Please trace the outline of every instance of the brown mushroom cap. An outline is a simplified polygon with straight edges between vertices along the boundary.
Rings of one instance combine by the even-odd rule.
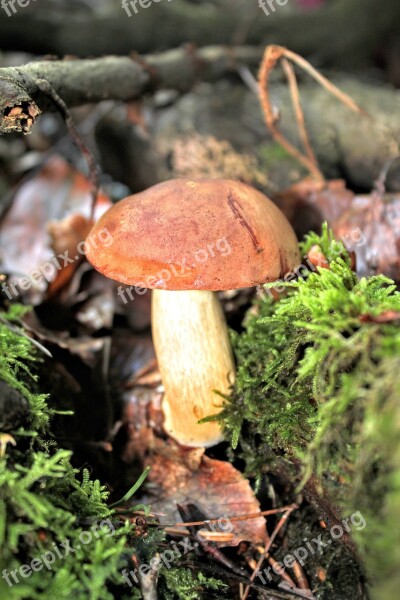
[[[278,279],[298,264],[300,258],[296,236],[282,212],[265,195],[245,184],[234,180],[196,180],[179,179],[164,182],[142,192],[128,197],[111,207],[100,219],[89,234],[89,238],[95,239],[105,229],[112,237],[112,243],[107,247],[89,244],[87,250],[87,258],[96,269],[108,277],[129,285],[146,288],[158,288],[172,290],[222,290],[249,287]]]

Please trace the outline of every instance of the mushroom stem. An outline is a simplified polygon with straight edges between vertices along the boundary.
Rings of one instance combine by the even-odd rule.
[[[183,445],[194,447],[207,447],[219,443],[223,438],[220,425],[214,421],[198,425],[198,420],[219,412],[223,399],[212,390],[217,390],[223,394],[228,394],[235,377],[235,365],[229,340],[227,326],[218,297],[214,292],[199,290],[181,291],[153,290],[152,307],[152,333],[161,375],[165,391],[163,406],[165,420],[164,427],[167,433]]]

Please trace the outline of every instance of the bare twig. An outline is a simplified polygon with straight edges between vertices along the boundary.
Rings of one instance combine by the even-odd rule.
[[[301,153],[292,143],[287,140],[277,127],[277,118],[272,106],[269,91],[269,76],[277,61],[272,61],[267,49],[266,53],[260,68],[259,75],[259,90],[261,105],[267,126],[275,140],[291,155],[295,157],[297,161],[305,167],[316,180],[321,180],[321,174],[312,161]]]
[[[311,591],[308,582],[301,565],[300,564],[297,560],[294,560],[293,567],[293,571],[297,581],[297,586],[299,589]]]
[[[298,508],[297,504],[292,504],[294,505],[289,506],[280,519],[269,539],[264,550],[263,554],[260,558],[257,564],[256,568],[251,575],[249,584],[246,588],[242,598],[242,600],[246,600],[249,594],[251,589],[250,584],[254,582],[254,580],[261,568],[264,561],[267,557],[270,549],[277,535],[281,529],[292,512]]]
[[[36,80],[36,85],[41,92],[50,98],[59,111],[63,118],[71,136],[74,142],[86,160],[89,168],[89,176],[92,188],[91,193],[92,199],[90,217],[93,220],[99,187],[99,169],[93,154],[83,140],[76,127],[71,114],[67,106],[64,101],[54,89],[47,80]]]
[[[350,109],[365,116],[369,116],[367,112],[361,107],[348,95],[342,91],[314,68],[309,62],[299,55],[283,47],[276,46],[273,48],[278,48],[282,53],[282,55],[291,60],[299,66],[318,82],[323,87],[329,92],[336,97]]]
[[[258,84],[256,79],[252,73],[247,66],[239,65],[237,70],[241,78],[245,84],[248,88],[250,90],[258,97],[259,91]]]
[[[243,575],[242,570],[237,567],[228,557],[223,554],[215,544],[209,542],[202,537],[202,535],[198,535],[199,532],[196,530],[196,526],[189,525],[188,527],[189,531],[192,536],[196,535],[197,544],[199,544],[202,548],[205,553],[213,557],[213,559],[222,564],[228,569],[233,572],[239,575]],[[178,504],[177,507],[180,515],[183,519],[187,518],[190,514],[190,507],[182,506]]]
[[[282,66],[288,81],[291,94],[293,107],[298,124],[299,134],[307,155],[310,160],[312,161],[316,168],[318,168],[318,163],[310,142],[305,123],[304,113],[302,108],[296,76],[292,65],[286,58],[282,58]]]
[[[361,114],[368,114],[360,107],[346,94],[340,90],[326,78],[322,75],[307,61],[295,53],[281,46],[271,45],[266,48],[259,72],[259,90],[260,100],[266,123],[274,138],[286,151],[297,159],[310,173],[313,178],[320,182],[324,182],[323,176],[318,168],[316,159],[311,147],[305,127],[304,115],[301,107],[296,78],[293,69],[288,61],[290,60],[302,68],[328,91],[340,100],[349,108]],[[269,90],[269,77],[279,60],[282,60],[285,73],[288,79],[301,138],[306,150],[306,155],[302,154],[280,131],[277,125],[277,118],[272,107]]]
[[[281,570],[280,572],[280,576],[285,580],[289,587],[295,589],[296,585],[292,579],[286,572],[285,570]],[[279,566],[278,562],[271,556],[269,554],[267,558],[269,564],[271,565],[274,571],[279,572]]]
[[[293,510],[293,506],[298,507],[295,505],[287,505],[289,506],[280,507],[275,509],[271,509],[263,511],[256,513],[251,513],[242,515],[225,517],[231,522],[258,518],[261,516],[267,516],[282,513]],[[218,523],[219,518],[214,518],[201,521],[192,522],[176,523],[172,526],[177,527],[185,527],[196,526],[213,523]]]

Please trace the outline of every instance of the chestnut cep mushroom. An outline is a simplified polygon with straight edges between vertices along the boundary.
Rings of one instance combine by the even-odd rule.
[[[218,413],[222,402],[215,390],[227,395],[234,380],[235,367],[225,319],[215,291],[249,287],[277,280],[298,264],[300,256],[296,237],[288,221],[275,204],[260,192],[243,183],[232,180],[196,180],[178,179],[164,182],[122,200],[109,209],[93,227],[91,237],[106,229],[112,237],[112,243],[107,247],[88,248],[87,257],[92,265],[104,275],[127,285],[153,289],[152,306],[152,334],[165,393],[163,400],[166,432],[182,445],[197,447],[211,446],[223,440],[220,425],[215,422],[197,423],[201,418]]]

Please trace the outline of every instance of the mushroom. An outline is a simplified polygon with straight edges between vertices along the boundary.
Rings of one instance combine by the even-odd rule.
[[[225,319],[215,291],[249,287],[278,279],[298,264],[300,258],[296,236],[282,212],[263,194],[243,183],[232,180],[196,180],[179,179],[164,182],[122,200],[109,209],[96,224],[89,235],[89,239],[100,239],[101,230],[107,230],[113,241],[108,247],[87,247],[87,257],[92,265],[104,275],[127,285],[153,289],[152,306],[152,334],[165,393],[163,398],[164,426],[166,432],[182,445],[194,447],[209,447],[221,441],[223,437],[220,425],[214,421],[198,424],[199,420],[219,412],[222,400],[215,392],[228,395],[235,376],[235,367]]]

